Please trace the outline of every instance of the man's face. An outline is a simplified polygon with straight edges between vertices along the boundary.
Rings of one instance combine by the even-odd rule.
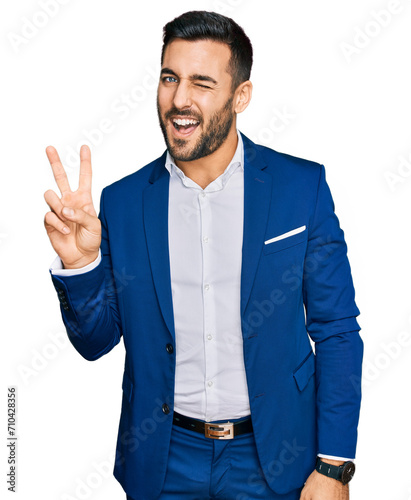
[[[157,107],[160,124],[168,149],[175,160],[184,161],[192,161],[210,155],[224,143],[233,125],[235,114],[233,106],[232,77],[226,70],[232,53],[228,45],[208,40],[202,40],[193,42],[175,39],[165,49],[157,97]]]

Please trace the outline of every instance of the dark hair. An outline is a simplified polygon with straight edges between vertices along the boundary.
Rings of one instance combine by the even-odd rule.
[[[232,75],[232,92],[236,89],[240,83],[249,80],[250,76],[253,59],[253,52],[251,43],[249,39],[242,28],[230,18],[214,12],[200,11],[191,11],[183,14],[166,24],[163,29],[163,44],[161,56],[161,63],[162,65],[165,49],[170,42],[176,38],[189,41],[206,40],[211,40],[221,42],[227,44],[231,51],[231,56],[227,70]]]

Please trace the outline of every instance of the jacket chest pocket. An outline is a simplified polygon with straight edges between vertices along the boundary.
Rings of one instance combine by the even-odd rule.
[[[269,239],[265,240],[263,248],[263,253],[268,254],[275,253],[292,247],[303,243],[307,241],[307,230],[305,225],[304,225],[282,234]]]

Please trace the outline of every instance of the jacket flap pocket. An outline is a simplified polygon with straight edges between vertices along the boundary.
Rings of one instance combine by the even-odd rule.
[[[133,383],[130,377],[126,371],[125,371],[123,376],[122,387],[123,392],[129,402],[131,401],[131,399],[133,391]]]
[[[295,371],[293,374],[295,380],[300,391],[303,391],[312,375],[315,373],[315,356],[312,350],[305,359]]]

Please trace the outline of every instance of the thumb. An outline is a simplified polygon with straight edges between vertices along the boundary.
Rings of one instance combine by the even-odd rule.
[[[76,209],[69,207],[63,207],[62,212],[62,216],[69,221],[74,222],[80,225],[89,231],[96,234],[100,234],[100,222],[98,218],[89,214],[81,209]]]

